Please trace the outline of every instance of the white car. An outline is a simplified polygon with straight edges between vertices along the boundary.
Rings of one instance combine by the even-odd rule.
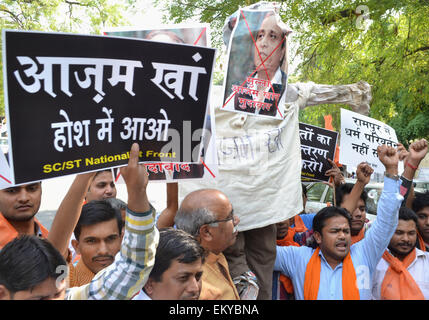
[[[9,149],[8,140],[7,136],[6,138],[4,137],[0,137],[0,146],[3,153],[6,154],[8,151]]]
[[[329,202],[333,206],[333,190],[327,183],[321,182],[312,182],[307,185],[307,201],[305,211],[308,213],[316,213],[320,210],[328,205]],[[375,219],[377,208],[378,200],[380,196],[383,189],[383,183],[375,182],[370,182],[364,187],[368,194],[368,198],[366,202],[367,208],[367,217],[371,222]],[[357,181],[353,179],[346,179],[346,183],[353,183],[353,184]]]
[[[424,193],[429,191],[429,181],[414,180],[413,182],[415,183],[414,190],[415,192]]]

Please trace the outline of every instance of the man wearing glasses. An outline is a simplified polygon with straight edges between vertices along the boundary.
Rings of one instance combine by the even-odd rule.
[[[190,193],[183,200],[175,218],[175,223],[178,229],[182,229],[197,238],[201,245],[208,253],[203,269],[202,282],[202,288],[200,299],[221,300],[240,300],[239,296],[229,273],[229,269],[228,264],[222,252],[231,245],[235,243],[238,232],[236,228],[239,222],[239,218],[233,214],[232,206],[226,195],[219,191],[214,189],[202,189]]]

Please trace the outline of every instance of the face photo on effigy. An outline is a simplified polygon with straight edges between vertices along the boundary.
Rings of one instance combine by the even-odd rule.
[[[240,10],[236,23],[230,38],[228,57],[228,67],[224,87],[224,95],[223,110],[243,113],[280,119],[284,117],[281,107],[284,103],[287,84],[287,35],[291,32],[274,10]]]

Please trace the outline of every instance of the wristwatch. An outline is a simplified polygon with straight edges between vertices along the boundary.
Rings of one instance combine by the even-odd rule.
[[[387,177],[397,181],[400,179],[399,175],[395,175],[385,172],[384,176],[385,175]]]

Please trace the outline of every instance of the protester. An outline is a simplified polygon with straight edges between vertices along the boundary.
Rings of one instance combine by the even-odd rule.
[[[418,228],[418,238],[417,247],[423,251],[428,251],[429,247],[428,243],[429,241],[429,198],[428,193],[424,194],[414,193],[412,182],[414,175],[419,166],[421,160],[426,156],[429,147],[428,142],[424,139],[420,139],[411,144],[408,152],[401,151],[401,154],[404,159],[404,177],[407,172],[408,179],[402,179],[403,182],[401,188],[405,190],[403,192],[408,201],[404,201],[403,206],[410,208],[417,214],[418,220],[417,226]]]
[[[313,220],[316,214],[299,214],[288,220],[287,223],[293,225],[288,228],[286,232],[282,231],[285,228],[277,224],[277,246],[293,246],[298,247],[302,246],[317,247],[314,240]],[[342,201],[342,207],[347,208],[347,209],[355,212],[357,196],[368,182],[369,178],[373,171],[367,164],[361,163],[357,169],[358,182],[355,186],[351,186],[349,193],[351,193],[350,197]],[[288,300],[292,300],[294,292],[293,284],[290,278],[283,274],[281,274],[277,271],[274,271],[273,286],[273,299]],[[329,160],[331,163],[332,167],[325,175],[332,176],[335,184],[340,184],[345,181],[334,161]],[[304,208],[306,201],[306,190],[304,186],[302,186],[303,190]]]
[[[366,203],[368,196],[367,191],[363,190],[358,200],[356,208],[351,214],[351,240],[353,244],[363,239],[366,232],[369,226],[368,222],[369,222],[366,218]],[[337,204],[341,207],[343,207],[344,203],[348,198],[352,190],[354,185],[350,183],[345,183],[336,188],[335,192]]]
[[[148,177],[145,167],[138,164],[139,146],[135,143],[131,148],[129,161],[127,166],[120,169],[126,183],[128,196],[128,200],[125,233],[120,252],[116,255],[114,263],[97,274],[89,284],[69,289],[66,294],[66,299],[80,300],[119,299],[131,299],[146,282],[154,263],[154,258],[159,235],[158,231],[154,226],[154,213],[148,201],[146,192]],[[21,251],[15,249],[22,239],[18,238],[0,252],[0,270],[4,270],[4,265],[9,270],[13,270],[12,274],[0,271],[0,278],[3,292],[2,299],[17,299],[21,297],[20,292],[11,292],[12,288],[19,288],[19,291],[26,291],[26,299],[36,298],[37,299],[58,297],[59,292],[56,284],[63,286],[67,275],[63,270],[67,270],[64,259],[60,259],[50,267],[49,261],[42,259],[21,259]],[[62,203],[61,208],[57,214],[55,223],[64,227],[67,232],[75,226],[70,226],[65,222],[75,219],[68,216],[79,212],[81,202],[71,201],[76,198],[83,198],[87,189],[84,183],[76,183],[89,178],[90,174],[78,176]],[[29,286],[19,286],[15,282],[25,277],[25,274],[39,268],[53,270],[53,266],[59,275],[55,280],[50,274],[34,280]],[[54,240],[60,248],[59,252],[66,251],[68,240],[66,236],[62,239],[58,236]],[[18,265],[10,263],[12,257],[20,256],[15,261],[26,264],[18,270]],[[44,255],[45,249],[36,249],[31,251],[34,256]],[[33,290],[38,284],[43,284],[43,296]],[[37,247],[45,240],[33,237]],[[49,280],[46,288],[44,281]],[[77,189],[81,192],[71,192]],[[7,283],[9,288],[4,289]]]
[[[88,189],[86,196],[86,202],[89,202],[93,200],[100,200],[110,198],[115,198],[117,193],[113,175],[111,169],[101,171],[97,171]]]
[[[155,258],[155,263],[147,281],[140,293],[132,300],[196,300],[199,298],[202,286],[203,265],[205,260],[205,252],[203,248],[196,239],[185,231],[170,228],[160,229],[160,236]]]
[[[429,266],[429,253],[420,250],[416,248],[417,236],[417,216],[410,208],[402,207],[399,212],[399,216],[398,225],[394,234],[390,241],[388,248],[384,253],[376,268],[374,275],[372,291],[373,299],[380,300],[429,300]]]
[[[307,200],[307,190],[304,184],[302,184],[303,210],[301,213],[289,219],[283,221],[276,224],[277,238],[276,242],[277,246],[299,246],[307,244],[307,239],[310,239],[313,233],[312,226],[313,219],[315,214],[305,214],[305,207]],[[273,271],[273,287],[272,300],[293,300],[293,286],[291,281],[289,278],[277,271]]]
[[[98,171],[94,173],[90,183],[89,183],[85,197],[84,204],[95,200],[112,199],[116,199],[117,192],[112,173],[111,169],[105,169],[107,170]],[[69,248],[72,262],[76,263],[80,259],[80,255],[76,252],[74,246],[72,245],[72,241],[75,240],[74,234],[73,233],[69,244]],[[123,220],[125,217],[125,209],[121,212],[123,215]]]
[[[66,280],[56,282],[61,275],[61,271],[66,272],[67,270],[65,261],[61,254],[46,240],[33,235],[26,235],[24,234],[7,243],[0,253],[0,300],[61,300],[65,298],[66,284]],[[66,267],[61,270],[61,266]]]
[[[319,299],[343,299],[347,300],[366,299],[371,298],[371,286],[365,286],[356,278],[357,271],[365,270],[364,274],[370,279],[378,262],[390,239],[397,225],[397,214],[403,197],[399,195],[398,158],[396,149],[383,145],[378,147],[377,151],[380,160],[386,168],[384,187],[378,206],[378,217],[363,240],[351,246],[351,218],[347,210],[336,207],[327,207],[318,212],[313,220],[314,237],[319,247],[315,249],[307,247],[277,247],[277,256],[274,269],[280,271],[292,280],[296,299],[314,300]]]
[[[417,246],[420,250],[424,251],[429,252],[429,192],[421,193],[422,194],[416,193],[415,198],[412,204],[413,211],[417,214],[418,220],[417,219],[418,235],[418,239]]]
[[[36,182],[19,186],[15,186],[0,190],[0,250],[9,242],[15,238],[20,234],[35,235],[45,238],[48,236],[48,231],[35,217],[39,209],[41,201],[42,189],[41,182]]]
[[[69,287],[81,286],[90,282],[97,273],[114,262],[114,257],[120,251],[123,234],[122,226],[123,224],[120,210],[116,210],[105,200],[98,201],[94,200],[83,206],[81,214],[77,224],[74,230],[75,240],[72,240],[72,244],[75,250],[81,257],[75,266],[70,265],[69,280]]]
[[[228,199],[222,192],[212,189],[203,189],[192,192],[185,197],[182,202],[174,220],[177,228],[185,231],[197,238],[203,248],[209,252],[203,267],[201,300],[239,300],[239,295],[231,278],[228,264],[222,252],[236,241],[237,232],[235,228],[239,222],[238,217],[233,214],[232,206]]]

